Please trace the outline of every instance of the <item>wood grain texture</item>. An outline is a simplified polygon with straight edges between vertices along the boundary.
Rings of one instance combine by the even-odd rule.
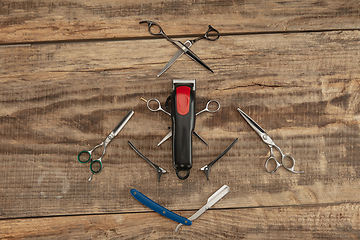
[[[13,238],[20,239],[85,239],[191,239],[294,239],[356,239],[360,238],[359,219],[359,204],[340,204],[338,205],[330,205],[286,207],[257,208],[209,210],[199,218],[193,221],[192,226],[183,226],[178,233],[173,232],[178,223],[172,221],[153,212],[149,213],[93,215],[87,216],[75,216],[27,219],[21,219],[1,221],[0,228],[0,238],[9,239]],[[188,216],[195,211],[179,211],[179,215]]]
[[[231,187],[231,193],[217,207],[227,208],[314,204],[325,203],[359,202],[359,196],[354,194],[360,187],[358,179],[359,133],[359,54],[358,49],[359,31],[334,32],[323,33],[275,34],[265,38],[259,35],[222,37],[217,43],[203,42],[192,49],[215,70],[215,75],[206,71],[185,56],[180,59],[160,78],[154,77],[175,50],[164,40],[153,40],[94,43],[58,44],[16,48],[0,48],[3,57],[1,80],[1,174],[6,177],[1,179],[1,218],[148,211],[145,207],[132,200],[128,190],[135,188],[172,210],[196,209],[203,196],[209,196],[225,183]],[[171,122],[165,114],[149,112],[140,97],[155,97],[164,102],[170,92],[171,76],[197,80],[197,109],[201,109],[209,99],[216,99],[223,105],[219,113],[202,115],[197,118],[196,129],[209,143],[209,147],[194,139],[194,167],[188,180],[180,181],[172,170],[170,140],[159,148],[155,146],[167,132]],[[296,170],[304,170],[306,174],[293,174],[281,168],[273,175],[266,173],[263,165],[269,154],[269,150],[235,110],[241,108],[263,127],[284,152],[292,154],[297,160]],[[76,162],[76,154],[101,142],[130,108],[136,112],[132,119],[108,147],[104,160],[104,170],[91,182],[86,181],[89,175],[88,165]],[[132,141],[146,156],[170,172],[157,184],[155,171],[128,147],[127,140]],[[196,171],[220,154],[237,136],[240,140],[229,153],[214,166],[208,182],[203,173]],[[145,53],[141,46],[154,46]],[[165,49],[160,57],[158,49]],[[182,69],[192,69],[187,74]]]
[[[63,41],[76,40],[149,37],[146,27],[138,24],[141,20],[152,20],[160,23],[166,33],[172,35],[197,35],[206,31],[207,25],[211,24],[223,34],[244,33],[253,33],[279,31],[317,31],[327,29],[359,29],[360,20],[359,15],[360,4],[357,0],[342,0],[316,1],[312,0],[300,1],[278,1],[274,0],[260,1],[233,1],[229,0],[217,1],[200,0],[194,1],[186,0],[176,1],[150,0],[132,1],[127,0],[115,1],[91,1],[87,0],[73,1],[53,0],[49,1],[35,0],[0,1],[0,43],[6,44],[11,43],[36,42],[41,41]]]
[[[360,61],[359,1],[190,1],[0,1],[0,136],[0,239],[169,239],[287,239],[291,238],[322,239],[359,239],[359,181]],[[197,79],[197,111],[201,110],[209,99],[217,99],[221,105],[220,112],[200,114],[196,120],[196,131],[209,143],[208,147],[195,138],[193,145],[194,166],[188,180],[178,180],[172,167],[171,140],[158,147],[157,143],[167,134],[171,121],[166,114],[150,112],[141,98],[157,98],[164,104],[171,90],[171,79]],[[182,42],[202,34],[210,23],[225,35],[215,42],[202,40],[190,48],[216,72],[211,73],[184,55],[158,79],[157,74],[177,50],[164,39],[150,36],[146,27],[137,23],[145,18],[159,22],[167,34],[175,36]],[[224,184],[230,186],[230,193],[193,223],[193,227],[183,227],[179,234],[174,234],[175,223],[151,211],[132,198],[129,191],[134,188],[171,210],[188,217],[205,204],[208,197]],[[305,174],[293,174],[283,168],[271,175],[265,171],[264,164],[269,155],[269,149],[235,110],[239,107],[260,124],[283,151],[296,159],[295,170],[304,170]],[[89,149],[102,141],[130,109],[135,111],[134,116],[108,147],[103,162],[104,169],[89,182],[89,164],[81,164],[75,159],[79,151]],[[158,184],[155,171],[127,145],[128,140],[153,161],[168,171]],[[211,169],[209,182],[199,169],[217,157],[237,137],[240,141]],[[33,43],[24,46],[17,43]]]

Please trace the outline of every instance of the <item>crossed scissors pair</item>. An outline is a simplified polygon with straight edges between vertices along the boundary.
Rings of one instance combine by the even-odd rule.
[[[189,49],[194,43],[202,39],[213,41],[217,40],[220,36],[219,32],[215,29],[209,25],[209,27],[206,33],[202,36],[195,39],[186,41],[184,44],[179,41],[172,40],[171,38],[167,36],[160,26],[160,25],[154,22],[150,21],[141,21],[140,24],[145,23],[147,23],[149,32],[153,35],[158,36],[160,35],[165,37],[168,41],[175,45],[179,50],[177,52],[170,60],[160,72],[157,76],[158,77],[163,73],[179,58],[184,54],[188,56],[196,62],[200,64],[208,70],[213,73],[213,71],[194,53]],[[154,26],[158,27],[158,31],[154,32],[152,29],[156,28]],[[210,33],[214,33],[212,34],[210,36]]]

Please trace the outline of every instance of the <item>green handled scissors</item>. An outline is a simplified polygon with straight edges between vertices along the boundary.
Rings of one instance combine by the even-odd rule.
[[[91,173],[92,173],[88,181],[91,181],[93,174],[98,173],[102,170],[102,158],[105,154],[106,148],[108,145],[112,140],[122,129],[130,119],[134,113],[134,111],[130,110],[127,114],[114,129],[107,137],[103,142],[97,145],[92,149],[89,151],[82,151],[78,154],[77,159],[80,163],[86,163],[90,161],[91,161],[90,166]],[[92,159],[92,154],[94,150],[100,146],[104,146],[103,152],[101,156],[97,159]],[[86,156],[84,155],[88,156],[85,158],[80,156]]]
[[[160,26],[160,25],[154,22],[150,21],[141,21],[140,24],[145,23],[149,24],[148,25],[148,29],[150,34],[157,36],[163,35],[162,36],[164,37],[170,42],[174,45],[180,50],[196,62],[197,62],[208,70],[213,73],[213,72],[202,60],[185,45],[179,41],[172,40],[171,38],[167,36]],[[153,26],[155,26],[158,28],[158,32],[154,32],[151,30]],[[201,39],[196,39],[199,40]]]

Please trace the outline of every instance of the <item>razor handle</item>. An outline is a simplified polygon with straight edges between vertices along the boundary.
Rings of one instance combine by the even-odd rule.
[[[162,215],[172,220],[188,226],[192,225],[192,221],[177,214],[165,208],[152,200],[137,190],[135,189],[131,189],[130,192],[133,197],[140,202],[149,208]]]
[[[171,96],[171,106],[172,128],[172,144],[173,166],[179,179],[185,180],[189,177],[190,171],[192,167],[192,135],[194,130],[195,124],[195,92],[193,89],[193,84],[187,83],[173,83],[173,90]],[[183,172],[186,172],[184,176]]]

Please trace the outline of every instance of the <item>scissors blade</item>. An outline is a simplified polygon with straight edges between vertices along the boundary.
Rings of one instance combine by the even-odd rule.
[[[188,219],[192,221],[196,219],[200,216],[208,209],[211,207],[227,194],[230,190],[230,188],[226,185],[224,185],[212,195],[209,197],[206,204],[194,214],[190,217]],[[176,233],[183,224],[182,225],[181,223],[176,227],[175,231]]]
[[[168,139],[172,136],[172,131],[170,131],[158,144],[157,146],[159,146]]]
[[[241,115],[253,129],[259,136],[262,140],[264,142],[269,145],[269,147],[277,145],[274,142],[266,132],[253,120],[239,108],[237,108],[237,109]]]
[[[195,136],[206,145],[208,146],[208,143],[195,131],[193,131],[193,135]]]
[[[157,146],[159,146],[172,136],[172,131],[170,131],[158,144]],[[208,146],[208,144],[199,134],[194,131],[193,130],[193,135],[195,136],[205,144]]]
[[[266,132],[253,120],[244,112],[239,108],[237,108],[237,109],[241,115],[245,120],[253,129],[257,134],[261,137],[264,132],[266,135]]]
[[[200,64],[211,72],[213,73],[213,72],[200,58],[187,47],[182,43],[179,41],[172,41],[172,43],[180,49],[187,55],[192,59]]]
[[[179,49],[176,53],[169,61],[160,72],[157,76],[158,77],[159,77],[171,66],[172,66],[173,63],[184,54],[184,51],[181,49]],[[187,40],[184,44],[186,47],[190,48],[192,45],[191,41]]]
[[[134,113],[134,111],[130,110],[127,114],[114,129],[112,132],[113,133],[113,137],[115,137],[122,129],[130,119]]]

